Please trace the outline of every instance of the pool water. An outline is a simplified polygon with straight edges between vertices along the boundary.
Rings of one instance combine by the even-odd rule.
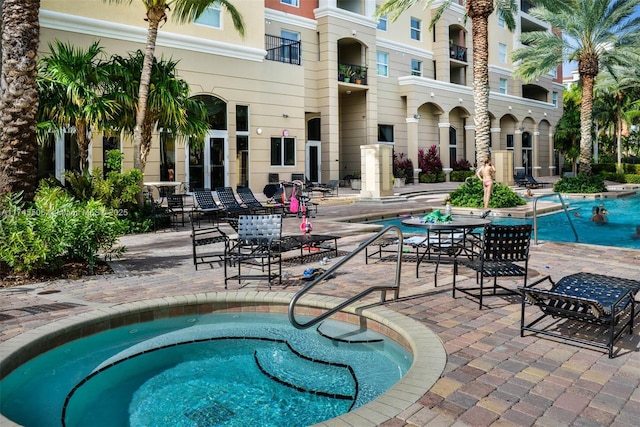
[[[633,237],[636,232],[636,227],[640,225],[640,195],[636,194],[635,196],[612,199],[604,199],[592,200],[564,198],[565,203],[569,204],[569,215],[578,235],[578,242],[582,243],[627,248],[640,249],[640,238]],[[537,234],[538,240],[565,242],[575,242],[575,236],[563,210],[556,213],[539,216],[537,220],[538,230]],[[490,216],[492,223],[507,225],[533,224],[533,218],[524,219]],[[606,223],[595,223],[590,220],[594,206],[598,206],[602,203],[608,212]],[[401,219],[395,218],[374,223],[384,225],[399,225],[404,233],[416,233],[416,228],[401,227]]]
[[[412,357],[403,347],[375,332],[367,331],[368,343],[342,343],[325,338],[315,330],[298,330],[292,327],[284,314],[223,313],[202,316],[167,319],[110,330],[54,349],[23,365],[0,382],[0,401],[3,415],[25,426],[185,426],[310,425],[341,415],[374,399],[395,384],[411,367]],[[320,327],[344,328],[342,323],[331,320]],[[299,357],[298,352],[315,360]]]

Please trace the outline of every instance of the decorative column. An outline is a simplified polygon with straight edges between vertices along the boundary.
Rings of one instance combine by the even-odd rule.
[[[418,173],[419,169],[416,169],[419,167],[418,158],[418,127],[420,115],[416,114],[412,117],[406,117],[407,129],[407,156],[411,161],[414,167],[414,183],[418,183]]]
[[[555,163],[556,158],[555,154],[554,143],[553,137],[554,139],[554,134],[550,127],[549,134],[549,160],[550,158],[549,165],[549,176],[554,176],[558,171],[557,170],[557,166]]]
[[[540,172],[539,174],[541,168],[540,164],[539,147],[539,140],[540,132],[537,130],[539,125],[535,124],[534,126],[532,146],[533,151],[532,155],[533,169],[533,177],[540,177]]]
[[[476,157],[475,152],[476,152],[475,139],[475,125],[467,125],[464,127],[465,133],[465,159],[469,161],[472,165],[475,164]]]
[[[522,128],[517,128],[514,132],[514,144],[513,155],[514,159],[513,162],[514,168],[517,172],[519,170],[524,171],[522,160]]]

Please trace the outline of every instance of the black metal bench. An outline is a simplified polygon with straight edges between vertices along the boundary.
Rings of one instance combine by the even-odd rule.
[[[526,330],[586,345],[607,349],[609,357],[613,358],[613,345],[622,335],[628,326],[629,334],[633,334],[633,324],[638,312],[636,305],[640,303],[635,300],[635,295],[640,289],[640,281],[590,273],[578,273],[561,278],[556,282],[547,276],[529,285],[517,288],[522,292],[521,326],[521,337]],[[551,329],[551,324],[544,327],[533,327],[547,316],[572,320],[590,330],[580,338],[580,329],[571,334],[562,332],[560,328]],[[543,313],[529,323],[525,323],[525,308],[536,305]],[[552,285],[549,290],[535,287],[548,281]],[[598,330],[590,326],[603,327]],[[606,337],[601,333],[606,330]]]

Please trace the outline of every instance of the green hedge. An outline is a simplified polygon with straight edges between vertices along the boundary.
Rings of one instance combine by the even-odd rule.
[[[446,180],[446,176],[444,172],[442,172],[438,174],[428,174],[420,173],[419,176],[419,182],[422,183],[426,183],[445,182]]]
[[[469,177],[471,177],[475,175],[475,171],[465,170],[461,170],[457,171],[453,171],[450,173],[450,177],[451,181],[456,182],[463,182]]]
[[[553,191],[561,193],[593,193],[606,192],[607,189],[604,183],[604,179],[603,175],[594,174],[590,175],[579,174],[572,177],[562,177],[554,184]]]
[[[484,205],[483,199],[484,195],[484,190],[481,179],[475,178],[470,178],[463,184],[459,186],[456,190],[449,194],[449,199],[453,206],[464,207],[477,207],[482,208]],[[516,193],[507,186],[497,183],[493,187],[489,208],[507,208],[514,207],[526,204],[526,202]]]

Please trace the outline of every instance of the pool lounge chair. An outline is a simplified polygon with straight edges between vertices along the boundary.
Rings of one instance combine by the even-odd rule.
[[[285,205],[279,204],[264,205],[259,201],[257,200],[254,194],[250,188],[246,187],[237,187],[236,191],[241,201],[246,207],[250,209],[255,213],[273,213],[277,210],[282,211]]]
[[[207,190],[199,190],[194,192],[194,196],[197,204],[197,208],[193,211],[200,214],[197,221],[199,221],[200,216],[208,218],[213,222],[218,221],[225,211],[221,208],[220,208],[213,198],[211,191]]]
[[[241,205],[236,198],[232,188],[230,187],[217,187],[216,192],[217,196],[227,216],[234,217],[240,215],[244,215],[254,213],[252,208],[247,207]]]
[[[543,188],[547,183],[540,182],[535,179],[531,174],[526,174],[525,177],[526,180],[529,185],[530,188]]]

